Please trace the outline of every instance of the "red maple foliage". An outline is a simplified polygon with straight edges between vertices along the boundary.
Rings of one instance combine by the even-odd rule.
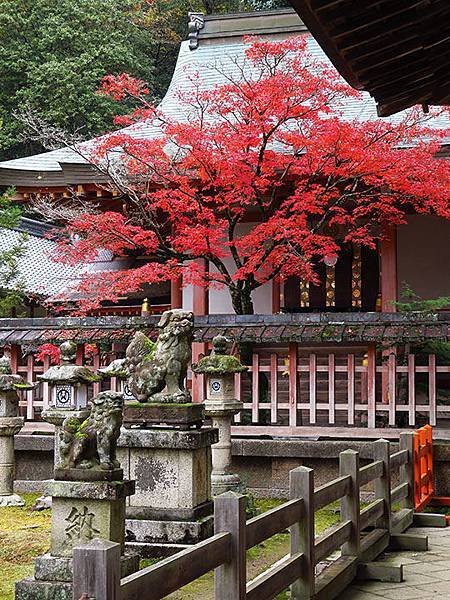
[[[112,186],[124,194],[124,211],[86,215],[66,225],[70,234],[60,246],[59,259],[75,262],[94,257],[100,247],[118,255],[134,253],[148,257],[148,262],[139,268],[86,277],[81,286],[85,296],[84,309],[92,308],[102,300],[114,301],[146,284],[182,276],[184,284],[228,287],[236,313],[252,313],[252,291],[273,278],[295,275],[307,281],[317,282],[315,268],[326,256],[339,255],[342,245],[351,242],[374,248],[386,224],[404,224],[409,213],[432,214],[449,219],[450,163],[435,156],[441,141],[449,132],[429,127],[414,109],[396,122],[377,119],[367,121],[344,118],[342,103],[358,100],[359,93],[350,88],[333,69],[316,61],[308,52],[305,37],[276,42],[247,40],[246,63],[234,63],[234,75],[226,71],[227,83],[208,89],[202,88],[200,77],[193,77],[190,91],[179,96],[187,118],[182,122],[173,121],[148,104],[146,84],[124,75],[104,79],[101,90],[117,99],[139,99],[140,105],[128,119],[128,123],[151,119],[159,134],[151,139],[139,134],[139,125],[100,138],[88,159],[108,175]],[[202,268],[200,258],[208,261],[209,269]]]
[[[38,362],[44,362],[46,357],[48,357],[51,365],[58,365],[60,362],[60,348],[52,343],[46,343],[41,345],[37,349],[37,353],[35,357]]]

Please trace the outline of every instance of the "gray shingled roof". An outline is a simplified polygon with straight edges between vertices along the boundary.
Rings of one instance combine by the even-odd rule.
[[[180,89],[185,92],[192,88],[188,74],[199,72],[202,86],[208,88],[225,83],[225,78],[214,67],[218,64],[229,73],[238,73],[233,60],[243,61],[245,46],[242,41],[242,34],[253,32],[262,33],[266,39],[281,39],[294,34],[308,35],[308,46],[311,54],[322,61],[331,65],[329,60],[313,37],[307,32],[304,25],[294,11],[285,10],[280,13],[258,13],[251,15],[229,15],[206,18],[205,26],[198,34],[198,47],[192,51],[189,40],[181,44],[177,63],[172,81],[166,95],[160,104],[160,108],[167,116],[182,121],[187,119],[186,109],[180,102],[177,95]],[[72,151],[65,148],[32,156],[6,161],[0,163],[0,185],[2,181],[1,169],[29,171],[62,172],[61,164],[83,164],[83,159]],[[350,99],[343,108],[344,116],[349,119],[369,120],[377,118],[375,101],[366,92],[362,100]],[[160,129],[149,121],[142,124],[126,128],[127,132],[138,137],[152,138],[158,135]],[[438,127],[450,126],[450,120],[444,117],[440,117],[428,124]],[[403,112],[389,118],[394,121],[401,119]],[[10,170],[8,184],[11,178]]]
[[[80,267],[74,267],[52,261],[49,255],[54,254],[56,243],[49,239],[39,236],[29,234],[24,246],[24,251],[18,260],[18,279],[24,283],[24,293],[48,297],[61,293],[79,272]],[[6,229],[0,229],[0,253],[19,244],[22,235],[21,231]]]

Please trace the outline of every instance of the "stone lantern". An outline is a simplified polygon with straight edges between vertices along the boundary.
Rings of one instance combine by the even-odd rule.
[[[34,386],[26,382],[21,376],[12,374],[10,358],[3,356],[0,360],[0,506],[23,506],[24,503],[20,496],[14,494],[13,488],[15,464],[14,447],[14,435],[18,433],[23,426],[24,419],[18,416],[18,407],[19,403],[18,390],[32,390]]]
[[[128,372],[126,368],[126,359],[122,359],[114,359],[108,366],[97,369],[97,373],[102,377],[116,377],[118,382],[117,391],[122,393],[125,402],[128,401],[137,401],[131,390],[128,383]]]
[[[50,407],[41,414],[46,421],[55,425],[55,468],[58,464],[59,450],[60,429],[65,417],[74,417],[84,420],[89,416],[89,410],[87,406],[88,394],[88,389],[90,385],[101,380],[100,376],[94,373],[86,367],[75,364],[76,350],[76,343],[67,341],[60,345],[60,365],[52,366],[37,379],[47,382],[50,388]]]
[[[235,398],[235,374],[246,371],[247,367],[243,366],[238,358],[227,353],[227,339],[223,336],[216,336],[213,340],[213,349],[210,355],[201,359],[197,364],[192,366],[193,372],[205,374],[207,391],[205,405],[205,414],[212,418],[213,426],[219,430],[219,441],[212,446],[212,473],[211,478],[213,495],[218,495],[226,491],[241,491],[242,483],[239,476],[231,472],[231,422],[233,415],[242,410],[243,404]]]

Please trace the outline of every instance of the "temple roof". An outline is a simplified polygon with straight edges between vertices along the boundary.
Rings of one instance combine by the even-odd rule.
[[[53,227],[39,222],[23,218],[16,229],[1,229],[0,242],[0,253],[11,249],[20,244],[24,233],[28,234],[27,238],[23,243],[23,251],[18,258],[18,265],[17,281],[23,284],[23,289],[26,295],[46,297],[60,293],[79,272],[81,268],[53,262],[49,256],[55,252],[56,242],[43,236]]]
[[[380,343],[388,345],[395,343],[420,343],[424,340],[450,341],[450,313],[444,311],[436,314],[400,313],[320,313],[260,315],[207,315],[194,317],[194,341],[208,343],[217,335],[221,335],[234,342],[240,342],[288,344],[293,341],[304,344],[355,344]],[[36,345],[47,342],[58,343],[69,340],[79,343],[109,341],[129,341],[136,331],[143,331],[149,335],[157,332],[160,315],[143,317],[121,317],[115,316],[6,319],[0,319],[0,347],[11,344]]]
[[[350,84],[357,89],[369,91],[377,101],[379,114],[383,117],[416,104],[450,105],[450,73],[448,68],[450,57],[450,2],[446,0],[381,0],[371,3],[348,0],[290,0],[292,4],[306,23],[335,66]]]
[[[189,26],[189,39],[181,43],[177,62],[171,84],[159,107],[167,116],[180,121],[186,120],[185,107],[179,102],[178,91],[187,92],[194,87],[188,74],[199,73],[201,84],[204,88],[209,88],[226,82],[225,75],[217,70],[218,63],[225,73],[237,73],[236,63],[244,60],[245,45],[242,37],[251,34],[261,34],[265,39],[278,40],[295,35],[308,35],[308,48],[312,55],[325,62],[331,64],[318,42],[308,33],[306,27],[295,12],[289,8],[284,10],[230,15],[208,15],[192,14]],[[99,175],[77,154],[71,150],[64,148],[28,157],[10,160],[0,163],[0,185],[31,186],[29,187],[61,186],[98,181]],[[377,118],[376,102],[367,93],[362,99],[349,99],[342,109],[345,118],[367,120]],[[150,121],[126,128],[126,132],[137,137],[152,138],[159,135],[159,128]],[[442,117],[434,119],[434,126],[449,126],[449,120]],[[401,118],[401,113],[391,118],[395,120]],[[84,148],[88,148],[92,142],[87,141]]]

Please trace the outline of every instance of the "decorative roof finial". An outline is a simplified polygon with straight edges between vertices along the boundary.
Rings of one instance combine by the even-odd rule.
[[[188,15],[189,19],[188,24],[188,32],[189,46],[190,50],[194,50],[198,48],[199,42],[198,37],[200,32],[204,27],[205,23],[204,14],[199,12],[189,12]]]
[[[68,364],[75,360],[76,356],[76,352],[77,348],[75,343],[71,341],[66,341],[60,345],[60,356],[61,364]]]

